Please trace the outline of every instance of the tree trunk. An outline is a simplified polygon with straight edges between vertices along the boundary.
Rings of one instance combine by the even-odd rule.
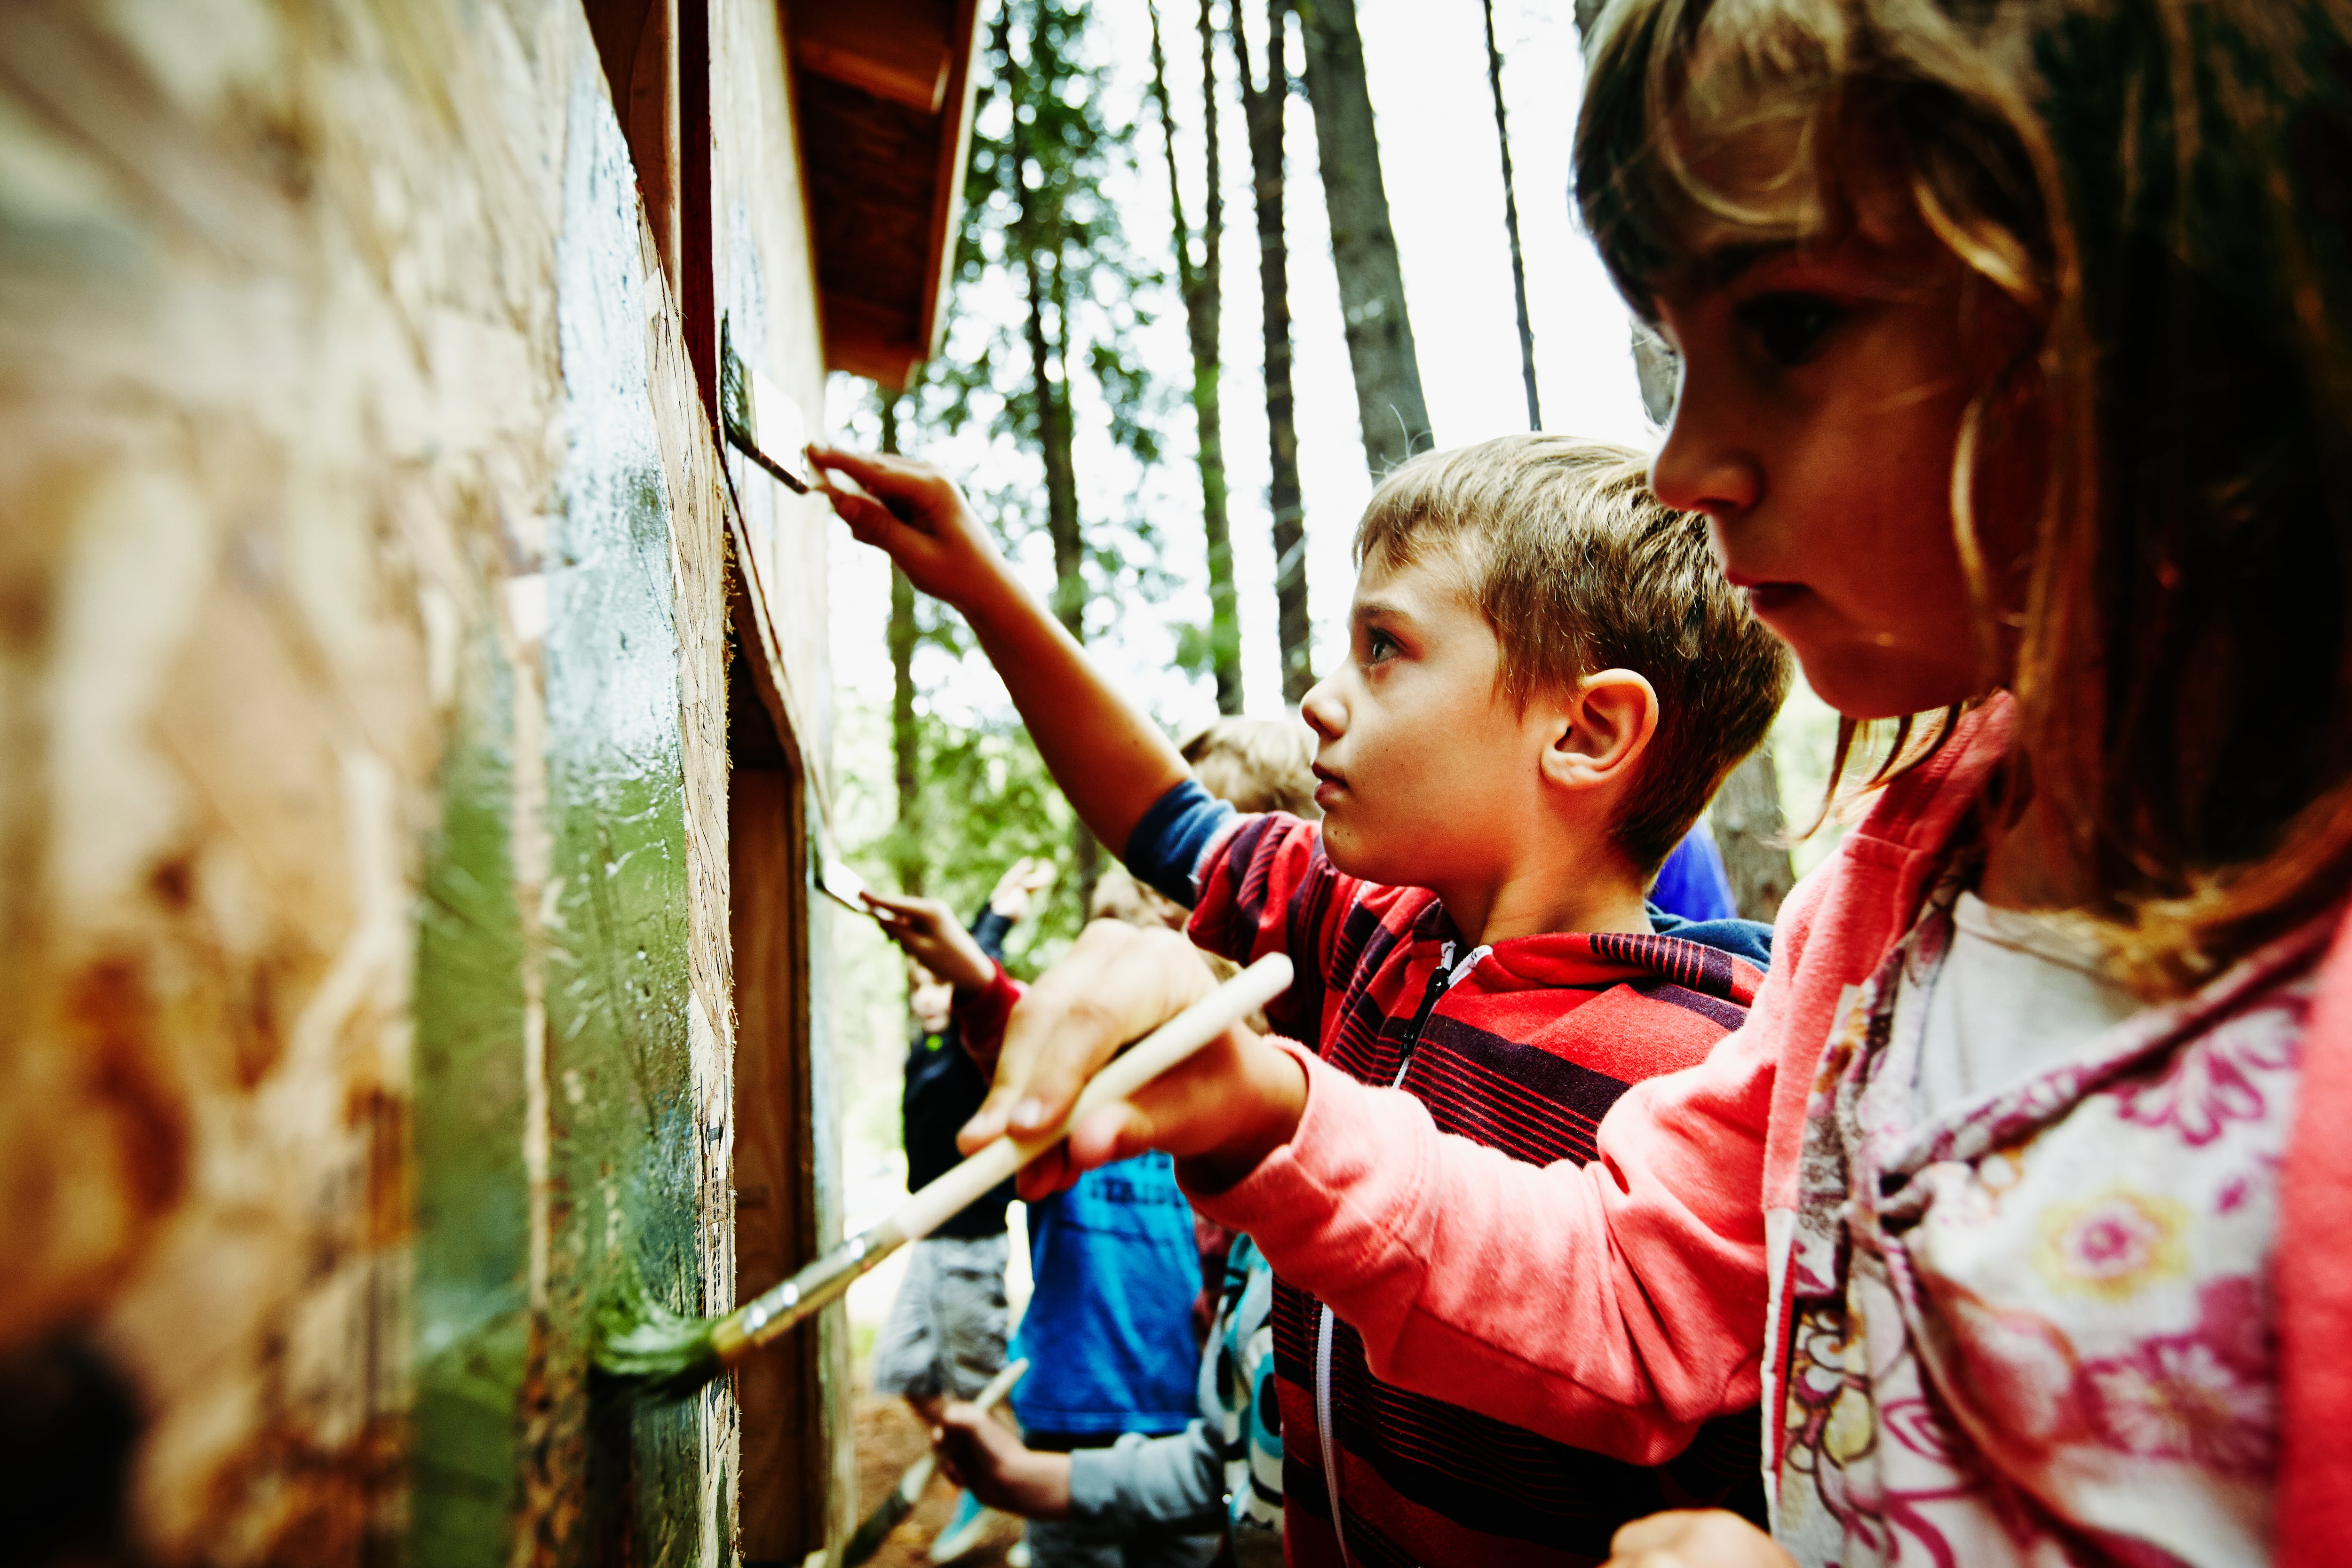
[[[1784,826],[1775,768],[1769,743],[1759,747],[1730,774],[1718,792],[1710,810],[1710,822],[1741,917],[1771,923],[1794,883],[1792,862],[1782,837]]]
[[[1505,199],[1505,216],[1510,253],[1529,430],[1539,431],[1542,427],[1532,332],[1502,79],[1503,58],[1496,35],[1493,0],[1483,0],[1490,87],[1493,99]]]
[[[1168,89],[1158,5],[1150,5],[1154,96],[1162,118],[1180,294],[1185,305],[1193,372],[1192,400],[1196,420],[1211,607],[1209,644],[1219,712],[1238,715],[1243,705],[1237,597],[1232,565],[1227,485],[1222,444],[1221,391],[1221,261],[1223,211],[1215,73],[1213,56],[1212,0],[1202,0],[1199,25],[1202,48],[1207,191],[1200,261],[1195,265],[1181,193],[1171,97]]]
[[[1011,140],[1015,166],[1010,186],[1022,206],[1012,229],[1019,239],[1027,301],[1026,336],[1031,360],[1034,428],[1045,471],[1048,528],[1056,571],[1052,609],[1077,641],[1085,642],[1086,594],[1083,540],[1078,513],[1066,365],[1068,318],[1061,262],[1065,248],[1058,211],[1047,194],[1043,215],[1031,197],[1025,173],[1031,154],[1019,108],[1025,95],[1008,47],[1006,57],[1015,111]],[[1081,908],[1089,901],[1098,874],[1098,846],[1082,822],[1074,822],[1072,850]],[[1049,289],[1062,334],[1058,341],[1046,330]],[[1055,265],[1050,284],[1045,276],[1039,255],[1050,248]]]
[[[1368,463],[1375,480],[1415,452],[1427,447],[1431,435],[1381,171],[1354,0],[1299,0],[1306,46],[1305,79],[1314,115],[1332,246]]]
[[[900,892],[914,896],[922,894],[926,876],[921,835],[919,774],[919,733],[916,717],[912,663],[918,636],[914,591],[905,573],[893,565],[887,641],[893,672],[893,694],[891,728],[896,785],[896,849],[894,868]],[[899,396],[885,392],[880,394],[881,447],[885,454],[897,455],[901,448],[898,428]]]
[[[1285,117],[1289,88],[1286,0],[1267,0],[1268,55],[1265,83],[1256,84],[1236,0],[1229,12],[1230,33],[1237,61],[1252,157],[1260,257],[1265,378],[1269,439],[1271,534],[1276,559],[1276,585],[1284,701],[1295,707],[1313,685],[1303,500],[1298,467],[1292,373],[1291,319],[1287,298],[1287,250],[1285,225]]]

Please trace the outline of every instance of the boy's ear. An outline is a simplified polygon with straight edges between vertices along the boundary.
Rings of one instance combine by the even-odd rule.
[[[1629,779],[1654,734],[1659,716],[1658,698],[1647,678],[1631,669],[1612,668],[1585,676],[1559,708],[1560,723],[1542,761],[1548,780],[1565,787],[1585,791]]]

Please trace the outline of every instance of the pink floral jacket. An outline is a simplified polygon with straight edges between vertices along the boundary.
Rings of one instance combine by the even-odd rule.
[[[1814,1079],[1792,1236],[1772,1260],[1776,1319],[1784,1304],[1792,1326],[1785,1378],[1766,1403],[1782,1413],[1776,1531],[1810,1563],[1974,1564],[2100,1562],[2245,1564],[2268,1555],[2278,1432],[2269,1266],[2277,1229],[2277,1176],[2290,1136],[2314,971],[2333,921],[2271,946],[2183,1002],[2135,1015],[2090,1044],[2089,1052],[2003,1092],[1921,1120],[1915,1088],[1934,980],[1948,952],[1957,880],[1948,879],[1873,979],[1849,989]]]
[[[1418,1103],[1308,1066],[1307,1106],[1293,1141],[1227,1193],[1194,1195],[1197,1209],[1251,1233],[1272,1262],[1360,1330],[1377,1375],[1562,1439],[1647,1463],[1678,1451],[1700,1422],[1770,1393],[1769,1464],[1790,1521],[1836,1561],[1886,1549],[1885,1498],[1942,1532],[1957,1508],[1929,1494],[1967,1486],[2042,1530],[2053,1552],[2151,1562],[2261,1539],[2284,1568],[2352,1559],[2352,925],[2290,938],[2177,1008],[2137,1019],[2162,1038],[2112,1036],[2101,1065],[1928,1129],[1859,1103],[1885,1061],[1854,1053],[1854,1028],[1897,999],[1874,983],[1916,926],[2008,733],[2006,703],[1972,713],[1953,745],[1897,783],[1783,907],[1772,969],[1745,1026],[1696,1068],[1638,1084],[1601,1122],[1595,1161],[1535,1167],[1439,1134]],[[2127,1472],[2135,1499],[2183,1476],[2196,1483],[2148,1508],[2206,1511],[2127,1546],[2112,1531]],[[1870,1269],[1823,1257],[1829,1185],[1857,1193]],[[1879,1345],[1922,1377],[1919,1403],[1888,1383],[1857,1406],[1845,1377]],[[1851,1071],[1858,1073],[1838,1154],[1811,1160],[1805,1145]],[[1977,1562],[1965,1532],[1912,1536],[1919,1561]],[[1958,1390],[1948,1420],[1926,1421],[1928,1375]],[[1894,1190],[1849,1186],[1853,1159],[1887,1175]],[[2003,1202],[2001,1183],[2022,1172],[2036,1181],[2024,1202]],[[1997,1258],[2019,1281],[1995,1288],[1984,1260]],[[1825,1090],[1823,1061],[1833,1040],[1845,1045]],[[1867,1456],[1865,1426],[1890,1441]]]

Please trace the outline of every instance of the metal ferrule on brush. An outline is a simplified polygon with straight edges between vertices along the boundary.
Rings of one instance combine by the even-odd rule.
[[[845,1294],[853,1283],[895,1249],[881,1242],[889,1222],[855,1237],[801,1269],[789,1279],[760,1295],[720,1322],[712,1332],[712,1343],[722,1364],[728,1364],[790,1331]]]

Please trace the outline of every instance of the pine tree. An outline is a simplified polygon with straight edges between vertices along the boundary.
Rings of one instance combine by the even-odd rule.
[[[1380,161],[1377,135],[1354,0],[1297,0],[1305,35],[1305,80],[1317,130],[1319,163],[1366,457],[1375,479],[1430,444],[1431,434]]]
[[[960,274],[968,284],[998,268],[1017,280],[1023,303],[1022,321],[960,374],[967,386],[989,382],[1003,400],[999,429],[1033,447],[1042,465],[1045,524],[1055,562],[1054,612],[1080,642],[1090,634],[1088,611],[1121,574],[1139,570],[1147,590],[1159,584],[1154,567],[1137,568],[1133,557],[1157,549],[1149,522],[1090,534],[1082,517],[1076,463],[1073,376],[1085,371],[1100,390],[1113,439],[1146,465],[1158,462],[1161,392],[1129,350],[1130,334],[1147,320],[1134,302],[1164,280],[1132,256],[1101,183],[1115,161],[1129,160],[1129,130],[1107,123],[1101,107],[1103,71],[1090,61],[1087,10],[1066,0],[1005,0],[990,31],[983,64],[989,101],[976,115]],[[1098,845],[1078,826],[1071,841],[1077,894],[1089,896],[1099,861]],[[998,497],[999,527],[1034,512],[1034,497]],[[1017,384],[995,385],[1009,350],[1026,369]]]
[[[1206,188],[1200,256],[1195,260],[1183,199],[1172,99],[1169,89],[1158,5],[1150,4],[1153,94],[1162,121],[1179,289],[1185,307],[1193,374],[1192,397],[1196,424],[1211,616],[1203,647],[1187,650],[1183,662],[1193,667],[1205,663],[1213,674],[1220,714],[1239,714],[1243,706],[1237,595],[1233,573],[1227,485],[1222,440],[1221,362],[1223,193],[1212,0],[1201,0],[1198,26],[1201,39],[1206,149]]]
[[[1510,253],[1529,430],[1538,432],[1542,427],[1533,340],[1502,76],[1504,60],[1496,39],[1493,0],[1482,0],[1490,86],[1493,99],[1505,200],[1505,221]]]
[[[1307,599],[1303,491],[1298,472],[1285,218],[1286,178],[1284,150],[1286,107],[1290,90],[1286,0],[1266,0],[1268,62],[1264,84],[1255,81],[1237,0],[1233,0],[1228,26],[1236,58],[1251,151],[1259,244],[1265,379],[1270,462],[1269,504],[1276,569],[1278,633],[1285,703],[1296,706],[1312,686],[1311,625]]]

